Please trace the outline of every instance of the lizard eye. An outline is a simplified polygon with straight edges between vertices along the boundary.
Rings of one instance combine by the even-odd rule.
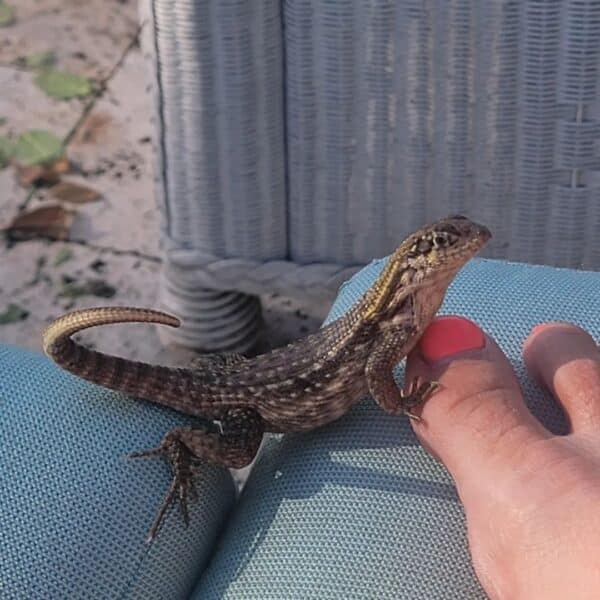
[[[440,233],[436,233],[433,238],[433,243],[435,247],[445,247],[449,245],[449,240],[447,236],[447,235]]]
[[[446,247],[451,246],[456,243],[460,236],[460,232],[451,224],[447,224],[443,227],[434,232],[433,237],[433,243],[435,247]]]

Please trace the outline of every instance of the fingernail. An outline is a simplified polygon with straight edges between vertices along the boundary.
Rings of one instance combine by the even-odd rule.
[[[481,329],[471,321],[462,317],[449,316],[436,318],[430,325],[421,339],[419,345],[422,356],[429,363],[433,363],[471,351],[484,349],[485,345],[485,336]]]
[[[552,326],[552,324],[550,323],[540,323],[532,328],[531,332],[536,334]]]
[[[567,322],[561,321],[551,321],[547,322],[540,323],[533,327],[531,331],[532,333],[536,334],[540,333],[545,330],[552,329],[556,329],[560,327],[565,327],[565,326],[569,328],[573,327],[573,324]]]

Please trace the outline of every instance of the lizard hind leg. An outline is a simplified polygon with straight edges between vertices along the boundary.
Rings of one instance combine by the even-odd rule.
[[[130,453],[129,457],[165,456],[171,465],[173,478],[147,537],[148,544],[153,540],[164,521],[168,509],[178,500],[186,527],[189,523],[188,500],[196,497],[195,483],[198,476],[198,468],[203,462],[227,468],[240,468],[249,464],[254,458],[261,443],[265,427],[264,421],[256,411],[245,408],[227,409],[218,423],[193,427],[182,427],[173,429],[166,434],[158,448]]]

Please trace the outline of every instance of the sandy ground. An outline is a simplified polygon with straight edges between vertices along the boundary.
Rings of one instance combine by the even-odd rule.
[[[44,129],[62,138],[71,135],[66,150],[73,169],[63,180],[89,186],[101,194],[100,200],[71,207],[77,210],[68,241],[27,240],[13,244],[0,240],[0,315],[15,304],[22,319],[0,325],[0,342],[40,350],[42,329],[49,321],[67,310],[96,305],[118,305],[155,306],[161,263],[159,214],[153,196],[150,102],[146,69],[137,41],[138,31],[137,8],[135,0],[22,0],[14,1],[16,22],[0,31],[0,134],[15,137],[29,129]],[[161,345],[154,327],[129,325],[88,331],[83,338],[93,346],[134,358],[179,365],[188,361],[191,352]],[[271,295],[262,297],[266,327],[261,349],[278,346],[318,328],[327,307],[297,303],[291,299]],[[95,85],[104,84],[104,91],[94,99],[52,100],[35,83],[36,73],[22,66],[26,57],[51,50],[56,58],[55,68],[90,78]],[[23,187],[16,182],[16,168],[10,166],[0,171],[0,229],[6,228],[21,212],[55,202],[49,189]]]

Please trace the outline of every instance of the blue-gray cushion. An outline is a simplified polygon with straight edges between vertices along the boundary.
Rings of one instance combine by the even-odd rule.
[[[288,435],[273,443],[258,464],[220,542],[220,547],[198,587],[194,598],[287,598],[470,599],[486,597],[476,581],[469,559],[464,516],[450,476],[418,444],[406,419],[386,415],[368,400],[335,424],[308,434]],[[534,412],[556,432],[565,430],[561,411],[529,378],[522,363],[521,344],[533,325],[544,320],[569,320],[600,336],[600,274],[486,260],[472,260],[454,281],[441,312],[469,316],[496,339],[512,361]],[[356,275],[341,291],[329,318],[336,318],[357,300],[385,264],[378,260]]]
[[[178,511],[172,510],[154,545],[149,548],[143,543],[170,480],[169,467],[158,458],[126,459],[127,452],[156,446],[169,427],[190,421],[174,412],[136,401],[75,378],[52,364],[42,355],[0,345],[0,598],[188,598],[236,495],[228,471],[206,467],[200,498],[191,509],[192,526],[186,531]]]
[[[190,421],[174,412],[117,395],[64,373],[40,355],[0,345],[0,504],[3,510],[0,532],[0,589],[6,597],[186,598],[203,569],[220,528],[225,527],[212,560],[193,593],[193,598],[484,598],[471,569],[466,543],[464,518],[450,477],[419,446],[406,420],[388,416],[367,400],[336,424],[308,434],[287,436],[269,443],[237,507],[223,526],[234,497],[231,482],[225,470],[206,469],[199,502],[192,507],[192,528],[184,530],[178,511],[173,511],[155,544],[149,550],[142,542],[169,481],[169,469],[158,460],[125,460],[126,452],[155,445],[169,427]],[[463,314],[477,321],[496,338],[512,360],[537,415],[556,431],[565,430],[560,411],[528,378],[521,363],[520,346],[532,325],[540,321],[563,319],[580,324],[597,337],[600,333],[600,275],[476,259],[466,266],[452,286],[442,312]],[[360,297],[384,264],[377,260],[344,286],[329,318],[336,318]]]

